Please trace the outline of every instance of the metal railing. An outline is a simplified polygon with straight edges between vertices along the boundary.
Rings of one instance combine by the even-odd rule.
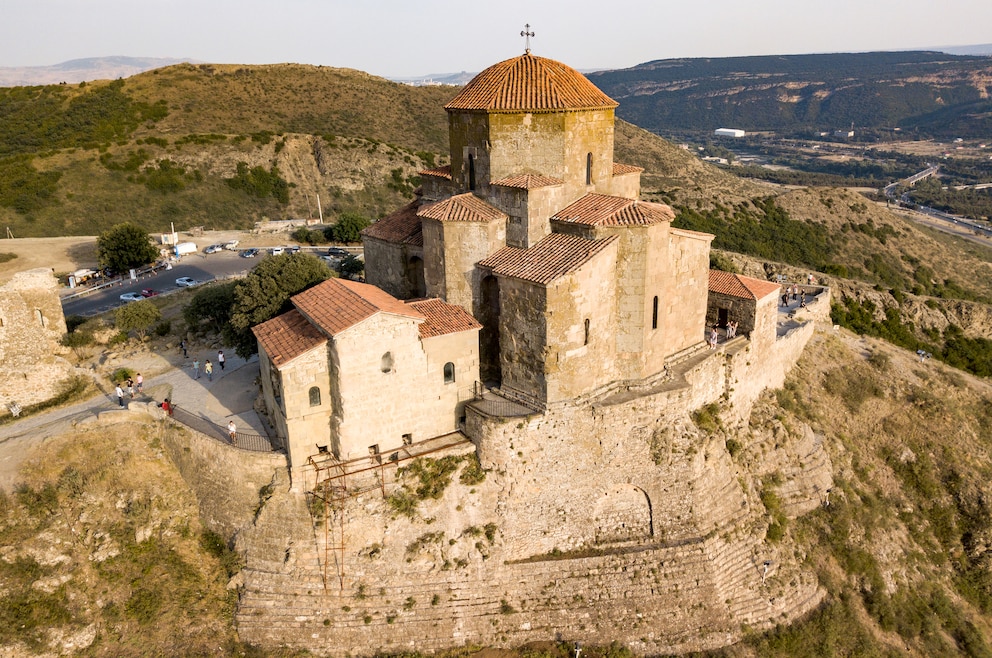
[[[255,452],[272,452],[273,448],[268,438],[254,432],[236,431],[233,442],[225,426],[218,425],[208,419],[196,415],[181,408],[173,406],[170,416],[178,422],[202,434],[234,447]]]

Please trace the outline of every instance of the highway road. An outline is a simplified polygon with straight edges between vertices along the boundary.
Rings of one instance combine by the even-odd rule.
[[[264,253],[253,259],[240,258],[239,252],[225,251],[208,255],[201,253],[186,255],[170,270],[162,269],[133,281],[126,279],[119,285],[110,286],[81,297],[62,302],[65,316],[75,315],[90,316],[121,306],[120,294],[130,292],[140,292],[144,288],[152,288],[163,294],[180,289],[174,281],[181,277],[190,277],[203,282],[245,274],[260,261]]]

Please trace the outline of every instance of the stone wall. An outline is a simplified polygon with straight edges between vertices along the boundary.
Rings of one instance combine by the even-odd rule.
[[[229,541],[253,522],[256,511],[260,506],[260,490],[278,481],[286,481],[287,463],[285,454],[254,452],[240,449],[201,434],[164,419],[163,445],[167,454],[196,494],[203,524]]]
[[[363,237],[364,256],[366,263],[366,281],[384,290],[398,299],[408,299],[423,296],[423,269],[421,264],[419,272],[412,264],[418,260],[423,263],[423,247],[397,244],[369,237]]]
[[[236,619],[242,639],[266,645],[287,645],[336,656],[405,651],[431,651],[464,645],[512,646],[559,637],[590,643],[624,642],[639,653],[654,654],[710,649],[736,641],[747,628],[760,631],[810,611],[822,598],[815,576],[798,564],[789,542],[770,545],[763,541],[769,518],[754,491],[742,488],[741,465],[730,458],[723,436],[702,434],[688,418],[692,410],[730,394],[724,408],[741,408],[750,393],[730,387],[727,378],[747,361],[747,350],[727,347],[690,356],[673,369],[673,377],[639,396],[609,395],[595,402],[560,405],[545,412],[517,418],[491,417],[469,406],[466,428],[488,473],[484,483],[460,484],[456,473],[440,500],[422,500],[413,518],[395,514],[378,488],[326,509],[329,516],[310,519],[303,497],[279,491],[244,541],[248,561]],[[785,476],[782,488],[790,513],[797,514],[818,506],[822,488],[829,485],[829,461],[810,433],[780,449],[778,440],[765,443],[756,472],[773,469]],[[782,339],[783,364],[809,336],[804,329]],[[382,480],[387,498],[403,481],[393,471]],[[773,565],[765,578],[763,564],[767,559]]]
[[[7,414],[7,405],[15,402],[22,407],[47,400],[61,393],[74,376],[74,368],[60,355],[69,351],[58,342],[66,332],[66,325],[58,293],[58,284],[50,269],[40,268],[18,273],[0,288],[0,413]]]

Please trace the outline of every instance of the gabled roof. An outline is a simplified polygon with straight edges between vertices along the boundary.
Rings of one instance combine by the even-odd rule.
[[[419,171],[417,175],[426,176],[438,177],[450,180],[452,179],[451,168],[450,164],[445,166]]]
[[[584,196],[552,216],[552,220],[566,223],[601,226],[617,226],[648,225],[672,221],[675,217],[674,211],[668,206],[664,204],[647,202],[624,198],[591,193]]]
[[[361,236],[378,239],[397,244],[407,244],[417,246],[423,246],[422,226],[420,218],[416,215],[420,202],[415,200],[402,208],[383,218],[361,231]]]
[[[589,240],[581,237],[564,234],[552,233],[530,248],[504,247],[479,263],[479,266],[489,268],[496,274],[544,284],[549,283],[581,267],[618,238],[613,236],[598,240]]]
[[[327,338],[301,314],[294,309],[288,312],[255,326],[252,330],[265,353],[276,367],[280,367],[306,352],[327,342]]]
[[[445,105],[446,111],[471,110],[494,112],[531,112],[605,108],[616,108],[618,104],[577,71],[557,61],[535,56],[528,52],[521,56],[498,63],[484,70],[469,82],[455,98]]]
[[[488,222],[499,219],[508,219],[507,215],[478,197],[471,193],[463,193],[432,204],[423,206],[417,213],[419,217],[433,219],[444,222]]]
[[[425,316],[427,320],[418,326],[421,338],[427,338],[465,331],[482,329],[482,325],[470,314],[460,306],[449,304],[439,299],[432,298],[405,302]]]
[[[759,300],[771,295],[777,295],[781,289],[780,285],[775,283],[745,276],[711,269],[709,273],[709,291],[750,300]]]
[[[330,279],[291,298],[292,302],[296,309],[327,335],[333,337],[380,312],[409,317],[421,321],[425,319],[423,314],[377,287],[367,284],[336,278]]]
[[[490,183],[491,185],[505,187],[525,189],[534,189],[538,188],[558,185],[562,185],[564,181],[560,179],[536,174],[518,174],[501,179]]]
[[[639,173],[644,171],[644,168],[638,166],[618,163],[614,162],[613,165],[612,172],[614,176],[635,173]]]

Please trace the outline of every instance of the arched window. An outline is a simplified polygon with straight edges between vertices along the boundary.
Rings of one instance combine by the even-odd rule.
[[[653,300],[652,313],[652,329],[657,329],[658,325],[658,310],[659,300],[658,296],[654,296]]]
[[[593,156],[591,152],[587,153],[586,172],[586,184],[591,186],[592,182],[592,170]]]
[[[449,362],[444,365],[443,371],[444,377],[444,383],[451,383],[455,382],[455,365],[451,362]]]
[[[590,336],[590,319],[586,318],[584,322],[584,345],[588,345]]]
[[[474,191],[476,187],[476,175],[475,168],[474,155],[470,154],[468,156],[469,190]]]
[[[393,358],[391,352],[386,352],[381,359],[380,366],[381,372],[386,373],[392,372],[393,368]]]
[[[315,386],[309,389],[309,403],[311,407],[319,406],[321,403],[321,396],[319,387]]]

